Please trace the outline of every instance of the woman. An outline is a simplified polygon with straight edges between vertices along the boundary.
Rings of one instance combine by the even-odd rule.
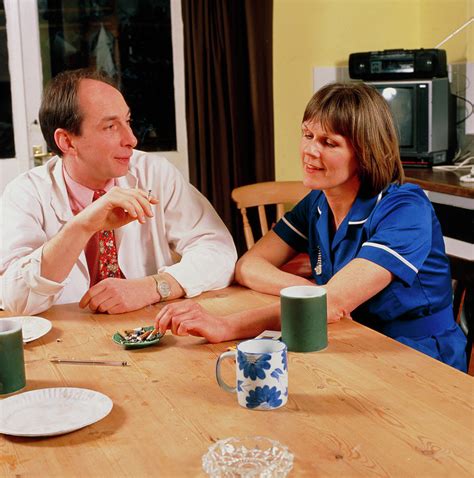
[[[238,262],[236,272],[238,282],[257,291],[278,295],[281,289],[290,285],[309,284],[308,280],[283,271],[279,268],[300,252],[309,252],[314,280],[327,288],[328,321],[333,322],[345,316],[349,316],[403,343],[461,370],[466,370],[465,337],[453,319],[451,278],[440,226],[429,200],[418,186],[403,183],[403,174],[396,132],[388,105],[376,90],[365,84],[336,84],[323,87],[313,96],[306,108],[303,118],[300,152],[303,170],[303,183],[313,190],[248,252]],[[271,306],[222,318],[211,316],[194,304],[183,303],[171,311],[164,310],[157,316],[157,325],[163,330],[170,326],[174,333],[202,335],[213,341],[252,336],[262,330],[280,328],[277,305]]]

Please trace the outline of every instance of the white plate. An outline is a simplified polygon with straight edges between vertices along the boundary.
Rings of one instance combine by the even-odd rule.
[[[43,336],[48,333],[52,329],[52,325],[51,321],[41,317],[37,316],[18,316],[16,317],[10,317],[10,319],[13,319],[21,323],[22,327],[23,338],[23,342],[27,343],[37,339]]]
[[[109,414],[113,406],[112,400],[104,394],[91,390],[79,388],[47,388],[22,393],[0,401],[0,433],[17,436],[53,436],[71,432],[97,422]]]

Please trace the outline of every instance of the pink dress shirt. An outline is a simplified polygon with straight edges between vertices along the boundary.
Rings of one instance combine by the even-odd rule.
[[[71,178],[63,164],[63,175],[67,190],[70,206],[73,214],[76,215],[92,203],[94,191],[78,183]],[[98,282],[99,282],[99,249],[98,245],[99,239],[99,233],[95,233],[88,242],[84,250],[88,266],[90,277],[90,288]],[[112,178],[103,189],[107,192],[113,187],[115,182]]]

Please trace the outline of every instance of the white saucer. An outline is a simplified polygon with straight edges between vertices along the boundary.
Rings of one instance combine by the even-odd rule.
[[[41,337],[48,333],[51,329],[52,325],[51,321],[41,317],[37,316],[18,316],[9,318],[20,322],[22,326],[23,340],[24,343],[28,343]]]
[[[109,414],[113,406],[112,400],[104,394],[92,390],[77,388],[47,388],[21,393],[0,401],[0,433],[17,436],[53,436],[68,433],[94,423],[100,420]]]

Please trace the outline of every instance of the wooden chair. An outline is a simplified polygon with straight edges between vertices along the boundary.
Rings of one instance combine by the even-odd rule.
[[[233,189],[231,195],[242,215],[244,232],[247,248],[250,249],[255,243],[254,236],[247,215],[247,208],[253,207],[257,207],[260,225],[260,231],[262,236],[268,232],[269,228],[265,206],[272,205],[276,205],[276,220],[280,220],[285,211],[285,204],[289,204],[293,205],[300,201],[311,190],[302,185],[302,181],[275,181],[273,182],[264,182],[247,185]]]

